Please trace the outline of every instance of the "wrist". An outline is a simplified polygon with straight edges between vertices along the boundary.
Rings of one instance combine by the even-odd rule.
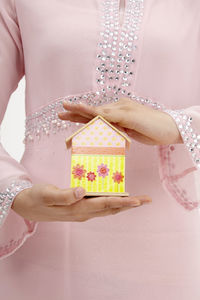
[[[28,198],[30,194],[30,191],[32,187],[30,186],[31,187],[27,187],[23,189],[22,189],[19,191],[18,192],[14,198],[12,202],[11,209],[14,209],[12,210],[16,211],[19,204],[20,204],[21,207],[22,202]]]

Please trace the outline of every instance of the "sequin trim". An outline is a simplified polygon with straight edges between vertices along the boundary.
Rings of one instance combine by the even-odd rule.
[[[149,104],[153,107],[159,109],[160,105],[144,98],[134,96],[130,91],[131,79],[134,75],[135,55],[135,51],[137,48],[138,34],[143,17],[144,0],[128,0],[125,8],[123,26],[119,25],[120,14],[119,9],[119,0],[105,0],[100,3],[100,7],[102,20],[101,24],[100,39],[97,46],[97,53],[95,63],[95,71],[94,73],[96,86],[94,91],[90,91],[84,94],[73,95],[57,99],[40,110],[26,117],[26,125],[24,143],[31,142],[45,135],[48,136],[49,134],[68,129],[71,124],[69,121],[60,120],[57,114],[59,112],[65,111],[62,105],[64,100],[76,103],[83,102],[89,105],[100,105],[119,100],[120,97],[129,97],[134,100],[139,101],[143,104]]]
[[[6,189],[0,192],[0,226],[2,225],[8,213],[14,199],[17,194],[23,190],[32,186],[32,183],[26,180],[16,179],[10,183]]]
[[[35,140],[39,140],[43,136],[48,136],[53,133],[55,134],[61,131],[66,130],[73,124],[69,121],[61,120],[58,116],[58,112],[66,111],[62,106],[63,101],[68,101],[71,103],[83,103],[88,105],[92,105],[96,106],[114,102],[117,102],[120,98],[120,96],[116,97],[114,96],[112,97],[106,96],[103,98],[99,97],[99,92],[88,92],[88,93],[72,96],[68,96],[57,99],[53,102],[45,106],[39,110],[31,114],[26,117],[25,135],[24,142],[26,144]],[[141,97],[134,95],[130,92],[126,91],[120,93],[122,97],[127,97],[144,105],[147,105],[155,109],[164,109],[164,106],[151,100],[147,98]],[[81,124],[77,123],[75,124],[79,126]]]
[[[124,88],[126,89],[130,87],[132,78],[134,76],[135,52],[137,48],[138,34],[143,17],[144,0],[128,0],[125,8],[123,25],[121,27],[119,23],[119,0],[106,0],[101,2],[101,15],[102,19],[100,37],[97,49],[95,81],[100,95],[108,94],[114,86],[115,88],[115,95]]]
[[[184,110],[165,110],[165,112],[169,114],[174,120],[176,123],[183,140],[190,154],[195,165],[199,168],[200,168],[200,134],[198,134],[195,130],[192,125],[193,120],[191,116],[187,115]]]

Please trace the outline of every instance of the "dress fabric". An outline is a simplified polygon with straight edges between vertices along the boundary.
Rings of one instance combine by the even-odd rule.
[[[25,151],[19,164],[0,145],[0,279],[1,295],[7,300],[65,299],[74,300],[158,300],[200,300],[199,282],[200,274],[200,217],[199,213],[200,145],[200,0],[125,0],[74,0],[60,1],[36,0],[32,1],[20,0],[0,0],[0,120],[2,120],[11,94],[17,87],[19,81],[24,75],[26,80],[26,108]],[[90,105],[101,105],[117,100],[121,97],[128,97],[152,108],[163,110],[174,118],[185,144],[156,146],[146,146],[138,143],[133,140],[126,161],[126,190],[131,194],[149,194],[153,200],[152,204],[132,209],[117,215],[92,219],[86,222],[31,222],[22,218],[11,209],[12,201],[19,192],[37,183],[50,183],[62,188],[70,187],[70,150],[66,150],[65,139],[83,125],[59,120],[56,113],[63,110],[62,101],[84,102]]]

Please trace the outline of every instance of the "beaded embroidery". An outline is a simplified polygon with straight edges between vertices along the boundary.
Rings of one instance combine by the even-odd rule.
[[[115,86],[115,82],[117,82],[120,88],[131,86],[131,78],[134,74],[134,69],[133,69],[135,61],[134,55],[137,45],[139,26],[142,20],[143,14],[143,4],[144,0],[128,0],[125,9],[124,21],[121,27],[119,24],[119,0],[106,0],[101,3],[102,17],[102,21],[101,25],[102,29],[100,33],[100,40],[98,44],[98,49],[96,71],[96,80],[98,88],[101,94],[108,93],[113,86]],[[114,93],[117,94],[118,90]]]
[[[192,117],[188,115],[182,110],[171,110],[165,109],[164,112],[168,113],[172,117],[176,123],[185,145],[191,155],[193,161],[195,166],[188,169],[184,171],[185,174],[174,174],[174,164],[172,163],[171,152],[175,150],[175,147],[170,145],[166,146],[160,146],[159,149],[160,156],[163,175],[163,181],[167,188],[171,193],[176,200],[186,209],[191,210],[200,207],[200,202],[191,200],[187,193],[187,190],[178,185],[178,179],[184,176],[188,173],[194,172],[197,168],[200,168],[200,135],[196,133],[192,125]]]
[[[4,220],[6,217],[14,199],[17,194],[23,190],[32,186],[32,183],[26,180],[18,179],[14,179],[5,190],[0,192],[0,226],[3,224]]]
[[[38,140],[44,135],[48,136],[52,133],[56,133],[60,131],[66,130],[73,124],[69,121],[61,120],[58,116],[58,112],[66,111],[62,106],[63,101],[68,101],[74,103],[84,103],[90,105],[100,105],[104,104],[118,101],[121,97],[104,97],[103,99],[99,98],[98,93],[91,92],[81,95],[62,97],[47,105],[38,111],[26,117],[26,125],[24,143],[33,142],[34,140]],[[127,97],[142,104],[147,105],[155,109],[161,109],[165,108],[161,104],[154,102],[151,100],[146,98],[133,95],[130,92],[124,91],[124,93],[121,92],[122,97]],[[78,125],[80,123],[75,123]]]
[[[180,133],[186,146],[192,157],[193,161],[198,168],[200,168],[200,134],[197,134],[192,127],[192,117],[185,114],[184,110],[165,110],[174,120],[176,123]]]
[[[143,14],[143,4],[144,0],[127,0],[127,4],[125,8],[124,19],[122,26],[119,25],[119,0],[103,0],[100,4],[101,15],[102,19],[100,35],[100,39],[97,48],[97,56],[94,75],[96,84],[95,91],[90,91],[87,93],[60,98],[51,103],[40,110],[26,117],[26,126],[24,143],[33,141],[36,136],[39,140],[43,134],[47,135],[63,130],[68,129],[72,122],[60,120],[57,114],[59,112],[65,111],[62,105],[64,100],[76,103],[83,102],[89,105],[100,105],[119,100],[120,95],[131,98],[138,101],[138,100],[145,104],[152,103],[153,106],[159,108],[159,104],[153,104],[150,100],[133,96],[128,88],[131,86],[131,78],[134,74],[133,67],[135,63],[135,59],[133,56],[137,47],[139,24],[141,23]]]

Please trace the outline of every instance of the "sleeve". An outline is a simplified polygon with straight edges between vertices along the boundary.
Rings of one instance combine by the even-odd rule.
[[[23,244],[25,240],[35,232],[37,223],[26,220],[13,211],[11,207],[15,196],[23,190],[32,186],[31,178],[23,166],[11,157],[6,151],[0,142],[0,259],[4,258],[13,253]],[[4,116],[10,96],[16,89],[20,80],[24,74],[24,69],[23,52],[19,27],[17,21],[16,13],[13,0],[0,0],[0,125]]]
[[[174,120],[181,135],[183,140],[183,144],[166,145],[158,146],[159,162],[159,168],[161,180],[166,191],[173,197],[187,210],[192,210],[200,207],[200,136],[200,106],[193,106],[185,109],[177,110],[164,109],[164,112],[168,113]]]

